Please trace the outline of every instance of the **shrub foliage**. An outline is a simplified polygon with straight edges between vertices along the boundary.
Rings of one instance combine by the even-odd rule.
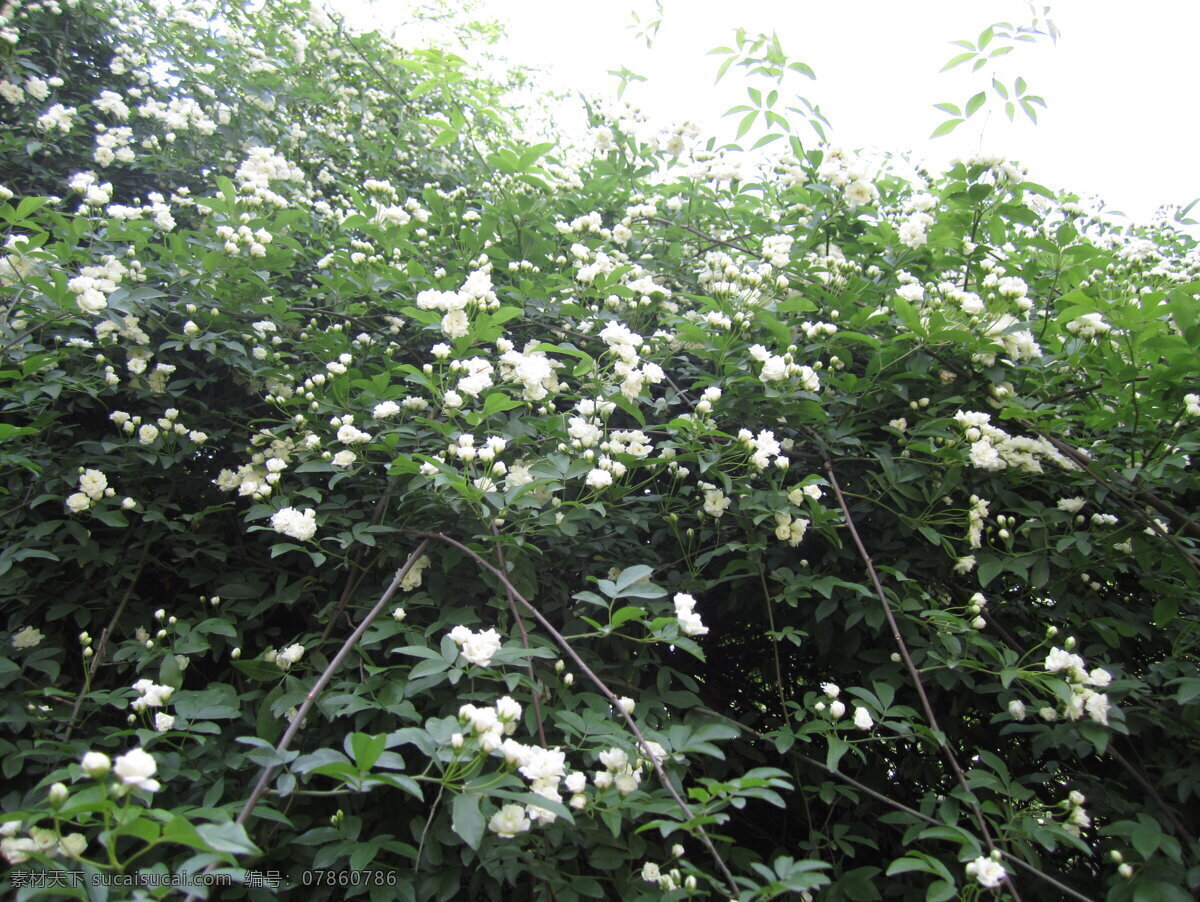
[[[1200,884],[1197,471],[1190,458],[1200,441],[1200,254],[1173,223],[1118,230],[1005,161],[978,156],[928,174],[807,140],[820,113],[778,99],[788,60],[761,39],[725,49],[746,75],[762,151],[715,147],[686,125],[655,129],[633,115],[594,116],[587,146],[525,140],[508,89],[447,48],[403,49],[295,0],[249,6],[107,0],[11,0],[0,45],[0,287],[0,511],[2,844],[13,896],[152,897],[216,894],[195,875],[228,880],[223,898],[271,899],[287,885],[314,899],[589,898],[1031,898],[1187,899]]]

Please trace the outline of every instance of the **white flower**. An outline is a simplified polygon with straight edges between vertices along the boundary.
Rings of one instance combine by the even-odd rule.
[[[632,773],[620,773],[615,776],[613,780],[614,785],[618,791],[623,796],[628,795],[637,789],[639,781],[638,776]]]
[[[338,467],[349,467],[355,462],[357,458],[354,452],[345,449],[336,453],[330,461],[331,465]]]
[[[662,874],[658,865],[652,862],[646,862],[641,871],[642,879],[647,882],[656,883],[662,878]]]
[[[131,786],[151,792],[157,791],[161,787],[160,783],[152,778],[157,769],[157,764],[153,756],[146,752],[141,748],[135,748],[117,758],[112,770],[126,786]]]
[[[600,490],[612,484],[613,478],[611,472],[597,468],[591,470],[588,474],[585,481],[588,486],[595,490]]]
[[[1084,506],[1086,502],[1083,498],[1078,497],[1060,499],[1057,503],[1058,510],[1070,513],[1078,513]]]
[[[160,712],[155,715],[155,729],[159,732],[166,732],[173,728],[175,721],[175,717],[164,713]]]
[[[398,404],[393,401],[385,401],[375,406],[373,413],[376,418],[385,418],[393,416],[399,412],[401,408]]]
[[[502,838],[514,838],[518,833],[527,832],[531,826],[531,821],[525,814],[525,810],[519,805],[510,803],[505,805],[489,820],[488,829]]]
[[[93,500],[99,500],[103,497],[108,484],[105,474],[100,471],[88,468],[79,478],[79,488],[89,498]]]
[[[470,323],[466,312],[461,309],[454,309],[444,315],[441,324],[441,329],[449,338],[456,339],[466,336],[470,330]]]
[[[140,697],[131,701],[131,708],[137,711],[142,711],[149,707],[163,707],[174,692],[173,687],[154,683],[148,679],[141,679],[134,683],[132,688],[141,694]]]
[[[403,607],[398,607],[393,610],[391,617],[397,622],[403,622],[406,618],[406,609]]]
[[[694,612],[696,601],[690,594],[679,593],[674,596],[674,601],[680,632],[687,636],[705,635],[710,631],[704,626],[699,615]]]
[[[502,640],[498,633],[492,628],[475,634],[465,626],[458,625],[449,634],[451,639],[460,646],[462,655],[469,663],[484,667],[489,666],[494,655],[501,648]]]
[[[826,696],[831,699],[836,699],[840,693],[840,687],[831,682],[821,683],[821,689]]]
[[[85,773],[94,778],[100,778],[108,774],[112,765],[111,761],[108,756],[101,752],[89,751],[82,758],[80,764]]]
[[[1006,877],[1006,871],[1000,863],[988,857],[981,856],[968,863],[966,867],[966,872],[969,877],[974,877],[979,884],[986,888],[994,888],[999,887]]]
[[[12,647],[16,649],[26,649],[35,647],[43,641],[44,635],[36,628],[27,626],[15,634],[11,639]]]
[[[300,660],[305,650],[304,646],[299,644],[293,644],[286,647],[277,653],[275,657],[275,664],[285,671]]]
[[[1012,718],[1019,721],[1024,719],[1027,715],[1026,708],[1023,702],[1017,698],[1008,703],[1007,709]]]
[[[703,508],[706,513],[715,518],[720,518],[731,503],[731,499],[724,495],[722,491],[715,489],[706,491],[704,495],[704,503]]]
[[[620,697],[617,702],[617,707],[627,715],[632,715],[636,704],[632,698],[626,697]]]
[[[302,512],[292,507],[285,507],[271,516],[271,526],[277,532],[301,541],[309,541],[315,534],[316,530],[315,511],[310,508]]]
[[[835,700],[830,704],[829,709],[830,713],[834,720],[840,719],[845,713],[845,704],[839,700]]]
[[[138,439],[141,444],[146,445],[152,444],[157,438],[159,433],[157,427],[151,424],[145,424],[140,427],[138,431]]]
[[[853,720],[856,727],[863,730],[872,730],[873,722],[870,712],[864,707],[859,706],[855,708]]]
[[[516,721],[520,718],[522,710],[521,705],[509,696],[503,696],[495,703],[495,709],[498,719],[502,722]]]

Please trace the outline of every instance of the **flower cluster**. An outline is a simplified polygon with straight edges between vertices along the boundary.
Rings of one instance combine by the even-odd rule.
[[[999,887],[1007,877],[1005,869],[1000,862],[990,857],[981,856],[967,863],[965,870],[968,877],[974,878],[980,886],[991,889]]]
[[[1095,689],[1107,687],[1111,683],[1112,675],[1101,667],[1088,671],[1084,659],[1079,655],[1054,646],[1042,664],[1047,672],[1062,674],[1071,687],[1072,697],[1066,706],[1065,713],[1069,720],[1078,720],[1086,713],[1094,721],[1101,724],[1108,724],[1108,697]],[[1044,719],[1053,720],[1058,715],[1056,709],[1045,706],[1040,713]]]
[[[1064,469],[1077,469],[1076,465],[1064,456],[1045,438],[1034,439],[1021,436],[1012,436],[1003,430],[990,424],[991,415],[978,412],[967,412],[959,410],[954,417],[964,430],[964,435],[970,444],[969,457],[972,465],[980,469],[995,471],[1011,467],[1026,473],[1043,473],[1042,462],[1050,462]]]
[[[156,684],[147,679],[141,679],[134,683],[132,688],[142,694],[131,702],[130,707],[136,711],[143,711],[148,707],[163,707],[174,691],[173,687]]]
[[[300,541],[307,541],[313,538],[316,532],[315,510],[308,508],[302,512],[292,507],[285,507],[274,513],[271,517],[271,526],[276,532],[290,537]]]
[[[679,625],[679,629],[682,634],[688,636],[694,636],[705,635],[710,631],[704,626],[699,615],[694,610],[696,600],[691,594],[677,593],[674,597],[674,604]]]
[[[449,634],[450,638],[459,646],[463,657],[468,663],[483,667],[489,667],[492,657],[501,649],[502,639],[495,629],[490,629],[476,633],[465,626],[457,625]]]

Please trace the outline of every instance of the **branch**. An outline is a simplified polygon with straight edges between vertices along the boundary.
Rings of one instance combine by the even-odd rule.
[[[316,699],[366,630],[389,602],[408,573],[430,544],[426,538],[410,555],[379,599],[357,628],[346,640],[307,694],[296,715],[275,748],[276,756],[286,751],[301,728]],[[257,782],[238,816],[235,820],[235,824],[244,825],[251,815],[258,800],[265,794],[276,769],[275,763],[264,766]],[[217,862],[212,862],[203,870],[205,874],[217,866]],[[190,902],[200,897],[190,892],[184,902]]]
[[[526,661],[527,672],[530,679],[532,698],[540,746],[547,747],[539,699],[540,692],[538,686],[532,663],[532,658],[527,656]],[[513,590],[509,583],[505,582],[505,590],[510,609],[520,633],[523,647],[527,652],[530,648],[526,629],[514,597]],[[494,521],[490,521],[489,526],[496,540],[496,552],[501,568],[507,573],[508,567],[505,558],[499,532]]]
[[[964,773],[939,724],[925,690],[919,671],[912,660],[871,558],[855,526],[847,503],[836,478],[826,445],[819,435],[810,429],[810,433],[819,443],[823,453],[825,470],[857,549],[868,571],[872,583],[883,608],[888,624],[906,668],[913,680],[926,718],[961,787],[966,795],[985,843],[990,852],[997,850],[982,811],[974,798]],[[1017,902],[1022,902],[1012,876],[1006,876],[1010,891]]]
[[[1164,538],[1175,547],[1195,572],[1200,576],[1200,562],[1193,553],[1181,544],[1178,539],[1162,528],[1137,505],[1132,497],[1113,484],[1093,468],[1091,460],[1069,444],[1040,430],[1035,430],[1039,436],[1049,442],[1083,471],[1110,491],[1117,500],[1145,523],[1156,534]],[[1181,520],[1181,526],[1186,525],[1188,529],[1200,536],[1200,527],[1184,515],[1144,490],[1139,491],[1135,487],[1133,491],[1157,509],[1160,504],[1165,510],[1159,510],[1164,514]]]
[[[657,757],[651,750],[645,737],[631,716],[622,709],[616,696],[583,660],[566,639],[511,583],[504,573],[465,544],[443,534],[410,529],[401,528],[397,531],[440,541],[458,549],[499,579],[513,598],[526,608],[543,629],[548,633],[580,670],[612,704],[615,710],[620,713],[646,755],[660,781],[688,820],[695,821],[695,815],[666,775]],[[721,857],[708,834],[701,825],[696,824],[695,828],[704,845],[727,883],[733,897],[739,894],[738,884]]]
[[[115,629],[126,606],[131,597],[149,555],[149,542],[143,546],[141,555],[128,587],[121,599],[108,625],[104,628],[98,641],[85,680],[85,689],[77,696],[68,721],[64,741],[70,738],[82,703],[99,668],[111,632]]]

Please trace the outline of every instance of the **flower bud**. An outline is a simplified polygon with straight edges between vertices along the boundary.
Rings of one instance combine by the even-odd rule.
[[[94,778],[100,778],[108,774],[111,768],[111,761],[108,756],[100,752],[90,751],[85,754],[81,760],[81,766],[85,773]]]
[[[57,782],[50,787],[48,794],[48,801],[51,807],[55,809],[61,808],[67,800],[69,796],[69,791],[66,785],[60,782]]]
[[[462,733],[454,733],[451,738],[451,745],[454,750],[461,750],[464,743],[464,737]]]

